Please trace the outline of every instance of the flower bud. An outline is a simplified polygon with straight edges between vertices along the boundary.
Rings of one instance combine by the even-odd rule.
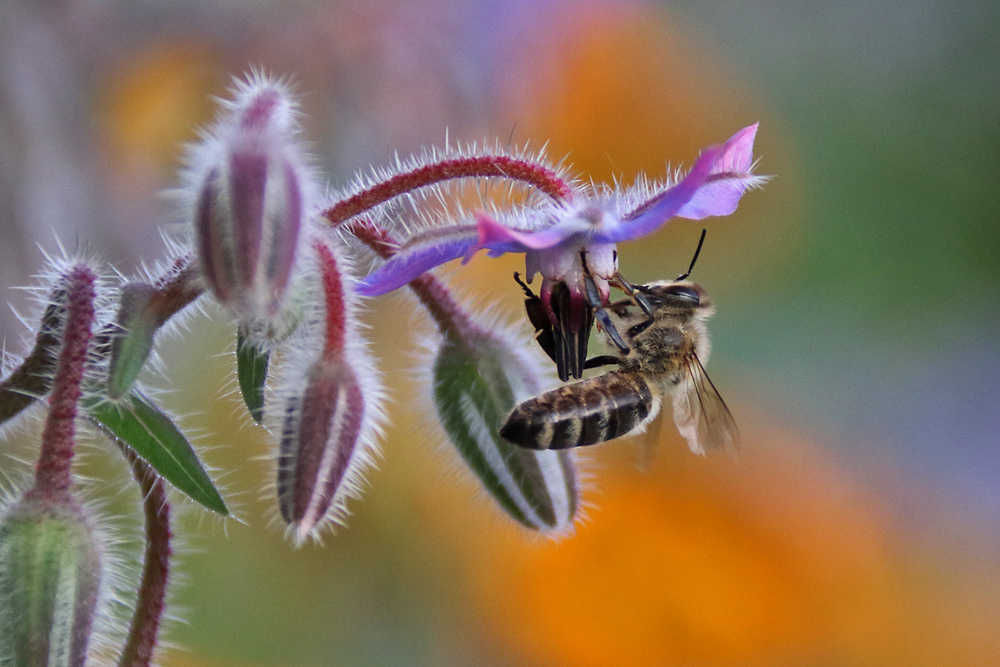
[[[285,350],[287,361],[278,380],[278,409],[273,411],[274,429],[280,432],[277,490],[282,519],[293,529],[296,543],[314,535],[326,517],[339,521],[346,510],[346,499],[360,492],[360,474],[372,463],[380,409],[381,391],[372,360],[357,330],[353,290],[354,282],[343,259],[332,245],[317,239],[315,243],[317,291],[323,294],[323,302],[314,304],[313,314],[305,319]]]
[[[215,296],[244,322],[267,321],[279,315],[287,287],[293,275],[302,223],[311,205],[312,179],[295,139],[298,128],[293,119],[292,103],[283,86],[258,76],[241,85],[237,97],[208,137],[192,151],[189,189],[196,193],[191,203],[195,245],[203,276]]]
[[[511,347],[496,333],[501,327],[478,328],[473,325],[458,335],[445,335],[436,353],[433,368],[434,401],[442,424],[465,461],[504,510],[519,523],[536,530],[559,533],[570,529],[578,507],[579,493],[572,455],[567,451],[536,451],[518,447],[499,437],[499,428],[515,405],[541,390],[538,365]]]
[[[67,494],[60,499],[42,498],[31,493],[11,508],[0,525],[0,663],[22,666],[84,665],[94,618],[101,576],[101,559],[91,526],[76,502]]]
[[[299,538],[304,537],[324,516],[333,503],[356,449],[363,424],[365,400],[357,379],[349,366],[341,361],[320,360],[310,370],[304,381],[304,389],[297,401],[290,401],[286,407],[281,443],[278,476],[278,487],[281,515],[287,523],[295,525]]]

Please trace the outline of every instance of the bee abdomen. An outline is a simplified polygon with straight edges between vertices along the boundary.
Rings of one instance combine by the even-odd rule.
[[[529,399],[517,406],[500,430],[501,437],[517,445],[534,449],[562,449],[604,442],[627,434],[644,422],[652,410],[654,401],[653,394],[647,382],[641,376],[626,376],[613,372],[602,376],[564,386]]]

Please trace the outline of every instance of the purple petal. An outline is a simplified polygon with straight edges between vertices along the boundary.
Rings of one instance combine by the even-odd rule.
[[[490,256],[495,257],[510,252],[525,252],[529,250],[543,250],[559,245],[576,234],[589,231],[594,228],[578,216],[568,216],[555,225],[539,231],[519,231],[508,227],[483,213],[478,213],[477,218],[477,228],[479,239],[475,247],[470,250],[470,254],[481,248],[490,249]]]
[[[750,173],[753,161],[753,144],[757,128],[757,123],[738,132],[724,144],[721,155],[717,160],[706,183],[675,215],[679,217],[696,220],[707,217],[729,215],[735,211],[742,196],[758,179]]]
[[[753,146],[759,123],[755,123],[737,132],[723,144],[723,154],[712,173],[718,173],[725,171],[744,174],[749,173],[753,165]]]
[[[381,266],[358,283],[356,292],[365,296],[377,296],[391,291],[407,284],[425,272],[449,261],[468,255],[471,248],[476,245],[478,237],[476,228],[470,225],[463,225],[440,230],[431,230],[413,238]]]
[[[698,159],[692,169],[681,181],[644,204],[617,225],[607,225],[593,238],[597,243],[616,243],[641,237],[653,232],[684,208],[707,182],[713,167],[724,150],[720,147],[715,147],[706,150]]]
[[[659,228],[672,217],[694,219],[731,214],[736,208],[743,193],[759,179],[750,173],[753,161],[753,144],[758,125],[754,124],[737,132],[724,145],[706,149],[698,159],[690,172],[677,184],[642,205],[624,219],[620,225],[608,226],[594,236],[594,241],[615,243],[644,236]]]

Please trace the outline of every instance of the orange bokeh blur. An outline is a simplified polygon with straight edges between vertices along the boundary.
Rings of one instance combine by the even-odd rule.
[[[531,543],[512,531],[476,531],[441,542],[468,541],[463,560],[469,603],[498,644],[530,664],[571,666],[697,664],[989,664],[1000,658],[1000,623],[988,614],[989,600],[967,576],[932,567],[922,546],[912,541],[887,510],[885,497],[852,480],[849,471],[804,434],[774,430],[752,433],[737,460],[693,457],[674,433],[664,438],[651,470],[643,473],[628,463],[636,448],[624,443],[605,445],[599,456],[605,461],[584,497],[596,506],[577,534],[558,543]],[[975,576],[985,583],[1000,575],[995,565]],[[454,526],[440,512],[436,520]]]

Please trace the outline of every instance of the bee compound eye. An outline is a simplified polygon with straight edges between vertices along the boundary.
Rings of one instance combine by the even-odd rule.
[[[674,284],[664,288],[665,293],[688,300],[695,304],[700,303],[700,297],[697,291],[689,285],[679,284]]]

